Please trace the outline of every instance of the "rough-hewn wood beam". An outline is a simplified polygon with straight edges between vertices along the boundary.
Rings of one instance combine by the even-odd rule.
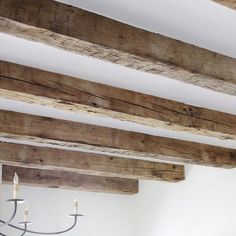
[[[213,136],[222,139],[236,139],[236,116],[199,107],[192,106],[177,102],[148,95],[108,86],[79,79],[40,70],[7,62],[0,61],[0,96],[18,101],[29,103],[34,103],[63,110],[86,113],[91,115],[128,121],[148,126],[165,128],[170,130],[188,132],[208,136]]]
[[[228,7],[234,9],[235,11],[236,7],[236,1],[234,0],[212,0],[214,1]]]
[[[229,94],[236,95],[236,59],[219,54],[179,41],[134,27],[87,11],[51,0],[0,0],[0,31],[9,34],[27,39],[33,40],[80,54],[97,58],[139,70],[163,76],[190,83],[195,85]]]
[[[33,142],[42,145],[60,146],[62,148],[72,148],[78,150],[83,150],[88,152],[107,153],[111,155],[123,155],[141,157],[146,157],[157,158],[165,160],[173,160],[181,162],[224,167],[235,167],[236,163],[236,150],[189,142],[138,133],[109,128],[67,121],[29,115],[8,111],[0,111],[0,137],[11,142]]]
[[[48,169],[75,172],[82,174],[124,178],[135,179],[164,180],[163,181],[177,182],[184,179],[184,170],[183,166],[177,165],[139,160],[110,156],[96,154],[92,153],[80,152],[50,148],[8,143],[4,143],[0,142],[0,162],[11,165],[15,165],[25,167],[33,167],[39,169]]]
[[[104,192],[108,193],[129,194],[133,194],[138,193],[138,180],[133,180],[121,178],[104,177],[100,176],[85,175],[76,173],[57,170],[46,170],[30,168],[26,168],[6,165],[3,165],[3,183],[7,184],[11,184],[15,171],[18,175],[20,180],[21,185],[26,185],[40,187],[63,188],[80,190],[81,191]]]

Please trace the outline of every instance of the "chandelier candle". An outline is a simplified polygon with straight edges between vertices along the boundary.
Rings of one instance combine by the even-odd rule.
[[[29,212],[28,207],[26,207],[24,213],[24,222],[28,222],[28,218]]]
[[[14,186],[13,187],[13,199],[17,199],[17,195],[19,190],[19,179],[17,173],[14,174],[13,182]]]
[[[77,214],[78,214],[78,200],[76,199],[74,203],[74,213]]]

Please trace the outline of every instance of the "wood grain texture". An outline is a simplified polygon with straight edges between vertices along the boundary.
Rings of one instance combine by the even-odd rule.
[[[236,0],[213,0],[213,1],[225,6],[233,9],[236,10]]]
[[[134,156],[140,158],[144,157],[155,158],[171,161],[178,161],[184,163],[190,163],[204,165],[224,167],[235,167],[236,161],[236,150],[218,147],[196,143],[154,136],[144,134],[97,126],[61,120],[45,117],[41,117],[29,115],[8,111],[0,111],[0,138],[9,142],[31,142],[38,145],[43,145],[55,147],[60,147],[65,149],[82,150],[88,152],[104,153],[117,156],[119,155]]]
[[[165,99],[100,84],[37,69],[2,61],[0,61],[0,96],[8,99],[25,102],[30,104],[33,103],[63,110],[77,112],[81,112],[90,115],[128,121],[152,127],[157,127],[207,136],[211,136],[223,139],[236,139],[236,116],[220,112],[189,105]]]
[[[138,193],[139,188],[138,185],[138,180],[133,180],[121,178],[115,178],[98,176],[86,175],[76,173],[57,170],[46,170],[30,168],[26,168],[6,165],[3,165],[3,183],[8,184],[12,184],[12,180],[15,172],[18,174],[20,181],[20,185],[26,185],[38,187],[61,188],[70,189],[74,189],[80,191],[100,192],[122,194],[133,194]]]
[[[9,34],[27,39],[33,40],[80,54],[100,59],[138,70],[168,77],[202,87],[225,93],[232,95],[236,95],[236,59],[232,58],[213,52],[176,40],[122,23],[81,9],[50,0],[0,0],[0,31]]]
[[[180,181],[184,179],[184,167],[180,165],[176,165],[140,160],[110,156],[96,154],[92,153],[80,152],[42,147],[38,147],[32,146],[0,142],[0,162],[7,164],[40,169],[59,170],[72,172],[76,172],[82,174],[112,177],[135,179],[158,180],[174,182]]]

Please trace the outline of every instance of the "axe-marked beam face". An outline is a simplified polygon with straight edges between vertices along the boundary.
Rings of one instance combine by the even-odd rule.
[[[207,109],[153,96],[143,94],[127,90],[96,83],[58,74],[24,66],[2,61],[0,61],[0,93],[1,97],[30,104],[36,104],[45,106],[49,108],[55,108],[64,111],[71,111],[77,113],[81,113],[96,117],[109,118],[126,121],[151,127],[156,127],[165,129],[210,137],[215,137],[221,139],[236,139],[236,116],[217,111]]]
[[[8,142],[33,143],[40,145],[58,147],[65,149],[81,150],[88,152],[108,154],[112,156],[120,156],[122,155],[140,158],[148,158],[161,159],[167,161],[177,161],[183,163],[187,163],[230,168],[235,167],[236,161],[236,150],[197,143],[149,135],[145,134],[104,127],[87,124],[44,117],[36,116],[9,111],[1,111],[0,112],[0,138]]]
[[[57,170],[77,173],[82,174],[111,177],[133,179],[156,180],[175,182],[180,181],[184,179],[184,167],[180,165],[170,164],[155,162],[112,156],[77,151],[73,151],[51,148],[9,143],[4,143],[0,142],[0,162],[5,164],[49,170]]]
[[[216,91],[232,95],[236,95],[236,59],[229,57],[204,49],[173,39],[138,28],[68,5],[51,0],[1,0],[0,5],[0,31],[8,34],[27,39],[36,41],[77,53],[125,66],[130,68],[171,78]]]
[[[74,189],[80,191],[103,192],[107,193],[126,194],[134,194],[138,193],[138,180],[133,180],[122,178],[115,178],[98,176],[86,175],[76,173],[57,170],[44,170],[40,169],[19,167],[6,165],[3,165],[3,183],[7,184],[12,183],[12,176],[16,173],[18,174],[21,184],[24,185],[39,187],[46,187],[57,188]]]

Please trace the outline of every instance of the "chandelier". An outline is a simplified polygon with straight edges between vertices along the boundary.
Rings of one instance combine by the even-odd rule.
[[[68,228],[61,231],[53,232],[40,232],[32,230],[29,230],[28,227],[31,223],[28,218],[29,212],[28,208],[26,206],[24,213],[24,219],[22,222],[18,222],[20,226],[17,226],[11,223],[15,217],[17,212],[18,206],[18,204],[25,203],[24,199],[20,199],[17,197],[19,189],[19,179],[16,173],[15,174],[13,180],[13,197],[12,199],[8,199],[7,202],[12,203],[14,206],[13,212],[11,217],[7,220],[0,220],[0,228],[5,227],[10,227],[17,230],[22,233],[18,236],[22,236],[26,234],[26,233],[42,235],[56,235],[65,233],[73,229],[76,225],[78,221],[78,218],[84,216],[78,213],[78,201],[76,198],[74,205],[74,212],[75,213],[68,215],[74,219],[73,224],[69,227]],[[0,233],[1,236],[9,236],[1,232]]]

